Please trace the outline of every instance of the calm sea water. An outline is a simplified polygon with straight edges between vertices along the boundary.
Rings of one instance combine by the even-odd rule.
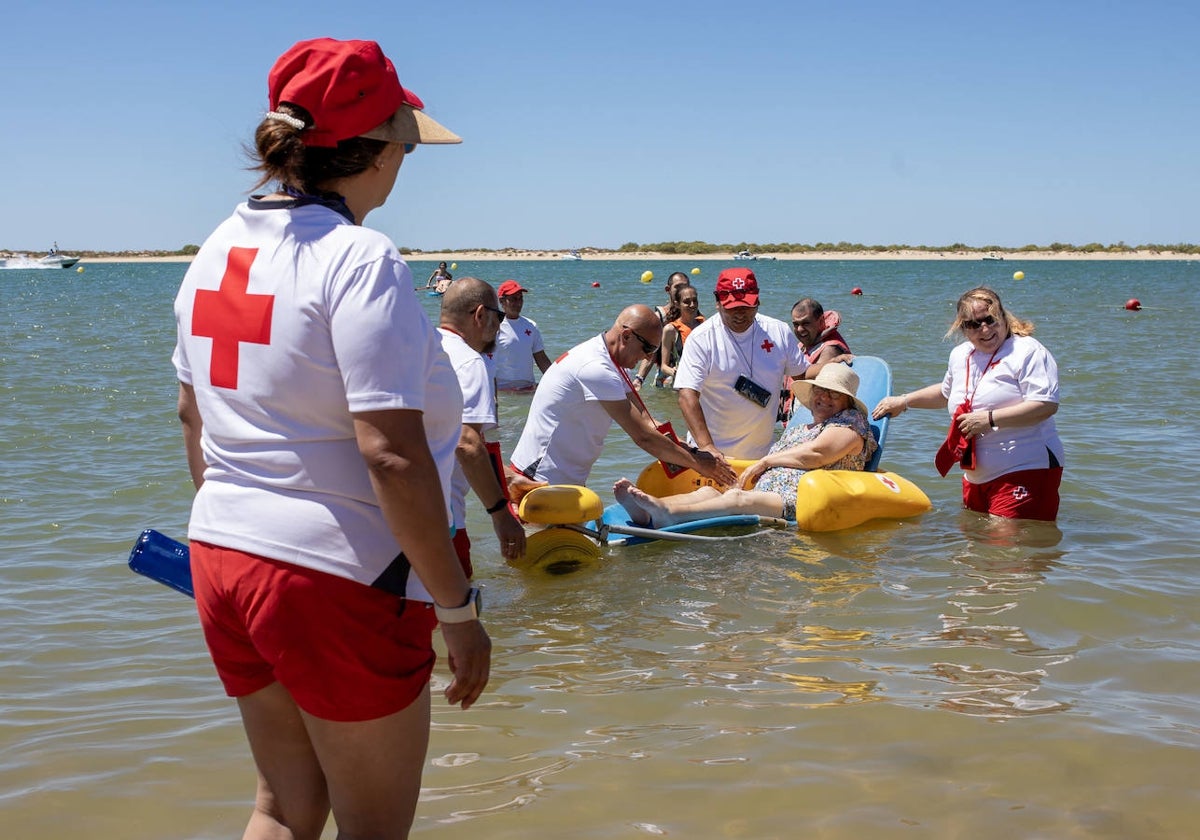
[[[756,264],[766,313],[786,319],[792,301],[807,293],[843,313],[843,331],[856,351],[888,358],[900,392],[940,379],[951,344],[941,341],[957,294],[984,281],[997,287],[1010,309],[1032,319],[1060,365],[1067,464],[1058,526],[991,522],[960,510],[957,478],[939,479],[931,459],[948,419],[941,412],[911,412],[893,424],[883,465],[919,483],[936,504],[925,517],[823,535],[774,532],[742,542],[610,549],[596,567],[556,578],[506,568],[477,504],[470,521],[495,649],[493,680],[482,705],[466,713],[438,706],[415,834],[424,837],[543,838],[1192,837],[1200,807],[1200,569],[1197,556],[1200,456],[1193,429],[1200,390],[1189,349],[1199,314],[1200,262],[1007,262],[785,262]],[[0,823],[10,837],[217,838],[241,836],[255,778],[234,705],[219,690],[188,599],[129,572],[124,563],[133,539],[144,526],[183,535],[191,496],[174,409],[171,302],[184,265],[95,264],[84,271],[0,271]],[[461,263],[455,271],[497,282],[513,276],[531,288],[525,311],[542,326],[551,356],[606,327],[627,302],[658,302],[669,271],[699,267],[704,302],[722,264],[682,260],[676,263],[597,262]],[[647,458],[615,434],[590,483],[607,498],[612,480],[636,473]],[[529,399],[505,396],[501,441],[512,451]],[[670,392],[649,392],[651,410],[682,424]],[[423,281],[434,265],[414,261],[414,275]],[[1142,313],[1121,308],[1130,296],[1143,301]]]

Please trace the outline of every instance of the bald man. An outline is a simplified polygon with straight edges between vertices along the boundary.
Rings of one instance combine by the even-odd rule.
[[[525,550],[525,531],[510,510],[487,448],[486,432],[497,427],[496,391],[491,366],[486,355],[494,349],[503,312],[499,307],[497,293],[488,283],[473,277],[463,277],[451,284],[442,297],[439,330],[442,345],[454,368],[463,396],[462,426],[451,483],[450,511],[455,532],[453,542],[461,564],[469,579],[473,574],[466,520],[466,500],[468,488],[474,491],[489,515],[504,557],[510,561],[521,557]]]
[[[732,484],[736,477],[726,463],[709,453],[675,444],[659,432],[640,399],[636,397],[628,371],[645,359],[657,357],[663,326],[655,311],[642,304],[626,307],[607,331],[565,352],[544,374],[531,403],[526,424],[511,459],[513,468],[530,479],[556,484],[585,485],[591,469],[602,452],[605,437],[614,421],[646,452],[656,459],[687,467],[724,484]]]

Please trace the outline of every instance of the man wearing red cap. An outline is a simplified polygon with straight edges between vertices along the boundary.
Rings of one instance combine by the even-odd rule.
[[[758,314],[759,290],[755,274],[746,268],[732,268],[720,272],[715,291],[719,317],[710,318],[691,332],[676,370],[674,388],[678,391],[680,408],[690,430],[690,440],[700,449],[727,458],[756,460],[764,456],[771,445],[782,385],[786,376],[800,376],[809,366],[790,327],[782,321]]]
[[[537,386],[534,377],[534,364],[543,374],[550,367],[551,361],[545,352],[543,340],[536,322],[521,315],[525,293],[530,290],[522,287],[516,280],[508,279],[501,284],[498,291],[500,304],[505,314],[496,341],[496,347],[493,357],[497,388],[504,391],[531,391]]]

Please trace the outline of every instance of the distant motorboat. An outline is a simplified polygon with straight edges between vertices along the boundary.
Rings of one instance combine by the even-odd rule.
[[[576,250],[571,250],[569,253],[561,255],[561,259],[566,260],[573,260],[575,261],[582,260],[582,255]]]
[[[39,258],[33,258],[23,254],[16,254],[7,258],[0,258],[0,269],[34,269],[67,268],[74,266],[79,262],[80,258],[60,254],[53,252]]]
[[[778,259],[774,256],[768,255],[756,255],[747,250],[743,250],[734,255],[734,260],[741,261],[774,260]]]
[[[986,261],[1003,261],[1005,257],[992,253],[990,253],[983,256],[982,259]]]

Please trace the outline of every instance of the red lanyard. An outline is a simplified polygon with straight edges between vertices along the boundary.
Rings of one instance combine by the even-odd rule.
[[[611,360],[624,381],[628,387],[630,392],[643,412],[650,418],[651,423],[654,423],[653,418],[625,369],[617,362],[605,340],[605,335],[603,332],[600,337]]]
[[[970,395],[965,398],[968,405],[973,405],[975,393],[987,372],[991,367],[996,355],[1003,343],[1003,341],[991,355],[987,364],[981,373],[972,390]],[[974,349],[968,355],[966,362],[966,382],[964,386],[964,396],[966,393],[966,388],[970,383],[971,358],[974,352]]]

